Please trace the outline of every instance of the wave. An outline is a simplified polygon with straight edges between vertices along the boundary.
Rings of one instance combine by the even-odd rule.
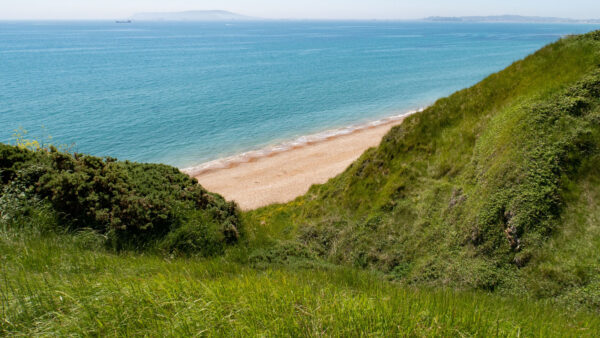
[[[332,129],[313,134],[302,136],[290,141],[283,142],[256,150],[249,151],[207,162],[199,165],[181,169],[181,171],[191,176],[196,176],[216,170],[230,168],[234,167],[241,164],[255,161],[261,158],[269,157],[283,152],[332,139],[337,137],[351,134],[360,131],[396,122],[401,120],[407,116],[424,110],[426,108],[421,108],[416,110],[408,111],[398,115],[394,115],[366,123],[347,126],[342,128]]]

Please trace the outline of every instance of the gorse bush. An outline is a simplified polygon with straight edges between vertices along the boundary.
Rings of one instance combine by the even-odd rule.
[[[61,225],[70,229],[91,228],[105,234],[115,248],[143,248],[163,241],[160,247],[166,250],[189,253],[196,252],[207,255],[221,252],[224,245],[235,243],[240,235],[241,225],[236,205],[215,194],[209,193],[190,177],[167,165],[143,164],[117,161],[111,158],[101,158],[85,155],[62,153],[53,148],[36,151],[0,144],[0,176],[5,189],[16,184],[23,187],[31,194],[50,203],[57,214]],[[186,244],[191,240],[180,233],[192,233],[198,236],[193,245]]]

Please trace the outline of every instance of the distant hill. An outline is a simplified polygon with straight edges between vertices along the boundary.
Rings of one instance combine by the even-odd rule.
[[[434,16],[425,18],[426,21],[449,22],[501,22],[524,23],[581,23],[596,24],[600,23],[600,19],[596,19],[582,20],[565,18],[547,17],[528,16],[510,15],[502,15],[498,16],[474,16],[452,17],[446,17]]]
[[[257,20],[257,18],[242,15],[222,10],[209,10],[207,11],[195,11],[173,12],[161,12],[139,13],[132,16],[132,20],[141,21],[244,21]]]

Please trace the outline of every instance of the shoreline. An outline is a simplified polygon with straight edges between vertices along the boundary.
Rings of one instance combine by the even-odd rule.
[[[288,202],[305,193],[314,184],[321,184],[341,173],[370,147],[377,146],[385,134],[394,126],[401,124],[406,117],[424,110],[419,109],[362,124],[355,125],[300,137],[294,140],[212,161],[193,167],[182,169],[181,171],[197,179],[200,184],[211,192],[219,193],[227,199],[237,202],[242,210],[250,210],[271,204]]]
[[[199,176],[212,171],[231,168],[241,164],[255,161],[261,158],[270,157],[282,152],[284,152],[309,145],[326,141],[342,136],[349,135],[364,130],[393,123],[399,121],[412,114],[423,111],[426,108],[419,108],[419,109],[407,111],[401,114],[388,116],[380,119],[360,124],[354,124],[340,128],[330,129],[320,132],[298,137],[292,140],[278,143],[258,149],[239,153],[231,156],[227,156],[193,166],[180,169],[183,172],[193,177]]]

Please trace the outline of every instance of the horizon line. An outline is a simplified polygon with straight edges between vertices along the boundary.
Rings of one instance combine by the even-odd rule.
[[[431,15],[415,18],[317,18],[305,17],[293,18],[287,17],[273,18],[247,15],[225,10],[211,9],[213,10],[193,10],[171,11],[147,11],[134,13],[127,16],[91,18],[1,18],[0,16],[0,21],[102,21],[129,20],[143,22],[239,22],[262,21],[389,21],[429,21],[433,22],[438,21],[443,22],[443,19],[470,19],[479,18],[483,19],[488,18],[515,17],[527,19],[551,19],[559,22],[547,22],[550,23],[600,23],[600,18],[589,18],[581,19],[569,17],[532,15],[510,14],[467,15],[455,15],[451,16],[441,15]],[[239,19],[214,19],[196,20],[140,19],[134,20],[134,16],[141,14],[175,14],[192,13],[194,12],[222,12],[239,16]],[[529,23],[527,21],[522,21],[500,20],[495,22]],[[446,21],[461,22],[460,20],[448,20]],[[461,21],[466,23],[475,21]],[[567,22],[560,22],[563,20]]]
[[[237,23],[265,22],[274,21],[344,21],[367,22],[377,21],[384,22],[419,22],[442,23],[462,23],[466,24],[471,23],[518,23],[525,24],[529,23],[548,24],[600,24],[600,19],[578,19],[554,17],[524,16],[531,18],[542,18],[559,19],[555,22],[519,21],[504,20],[492,21],[470,21],[436,20],[429,20],[433,18],[470,18],[479,17],[483,18],[490,17],[498,17],[497,16],[480,16],[450,17],[432,16],[420,18],[263,18],[223,20],[213,19],[215,20],[150,20],[140,19],[136,20],[128,17],[100,18],[12,18],[0,18],[0,22],[102,22],[124,20],[131,20],[132,22],[175,23],[188,23],[201,22],[208,23],[212,22]]]

